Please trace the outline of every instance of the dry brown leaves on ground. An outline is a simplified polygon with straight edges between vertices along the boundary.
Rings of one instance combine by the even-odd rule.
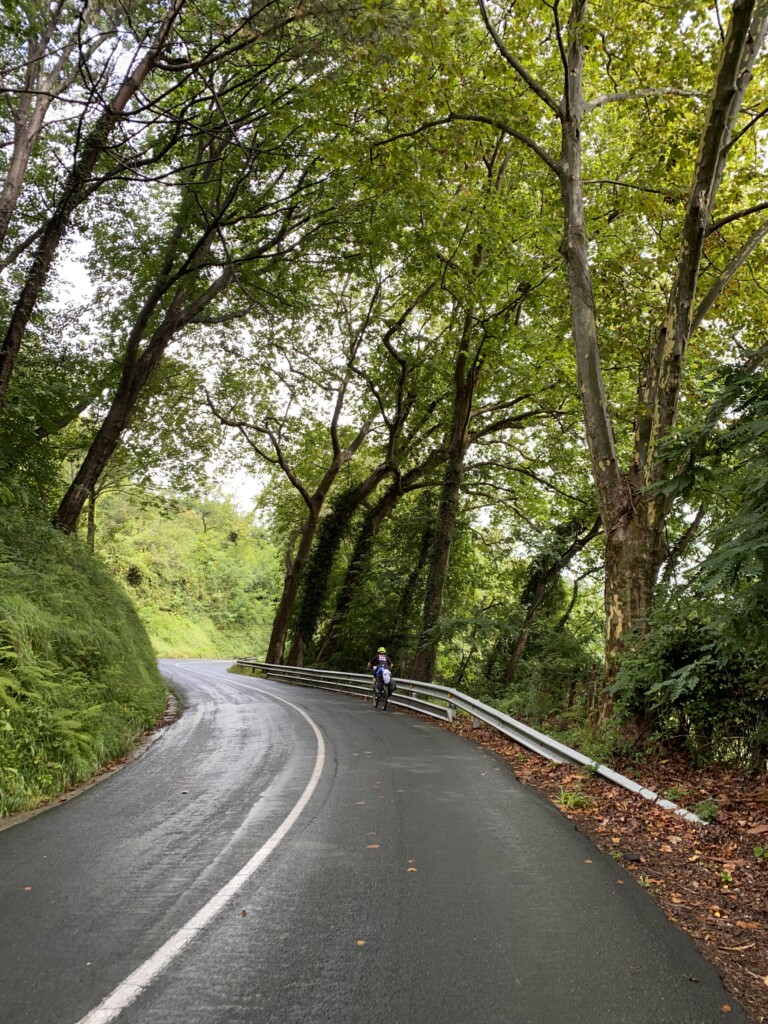
[[[717,803],[717,821],[705,826],[695,825],[593,774],[585,773],[569,765],[557,765],[529,752],[485,726],[473,728],[470,719],[459,718],[449,727],[497,753],[509,763],[518,778],[542,791],[600,849],[615,858],[662,907],[668,918],[692,937],[707,960],[719,972],[727,988],[755,1023],[768,1021],[768,859],[755,856],[755,848],[768,847],[768,777],[753,779],[723,768],[694,769],[682,759],[662,759],[639,766],[613,762],[610,766],[654,791],[690,808],[708,799]]]

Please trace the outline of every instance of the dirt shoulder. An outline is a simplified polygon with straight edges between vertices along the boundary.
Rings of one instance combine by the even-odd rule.
[[[527,751],[485,725],[475,729],[468,718],[458,718],[449,728],[496,752],[508,762],[518,778],[545,794],[597,847],[617,860],[617,870],[627,872],[652,895],[669,919],[693,938],[703,955],[720,974],[728,990],[756,1024],[768,1021],[768,857],[755,857],[755,847],[768,847],[768,776],[753,780],[724,769],[695,770],[681,759],[662,759],[639,766],[616,762],[609,766],[690,809],[704,801],[715,801],[717,819],[706,827],[692,824],[600,778],[567,765],[557,765]]]

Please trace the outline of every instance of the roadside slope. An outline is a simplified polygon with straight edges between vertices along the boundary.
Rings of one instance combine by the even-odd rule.
[[[104,764],[128,751],[140,732],[149,727],[164,710],[165,689],[147,633],[129,600],[107,570],[75,539],[64,536],[45,522],[15,508],[0,510],[0,816],[33,807],[95,774]]]

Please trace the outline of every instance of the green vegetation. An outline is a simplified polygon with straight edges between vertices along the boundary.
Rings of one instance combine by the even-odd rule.
[[[264,657],[279,579],[279,566],[275,550],[249,517],[238,512],[230,500],[181,498],[158,491],[151,493],[129,489],[106,496],[99,509],[96,549],[127,591],[147,629],[158,657],[226,658],[247,655]]]
[[[376,0],[293,3],[194,5],[182,0],[175,20],[153,0],[136,8],[24,7],[0,31],[0,67],[7,99],[0,115],[0,392],[0,502],[76,533],[111,569],[143,617],[158,653],[176,656],[258,654],[276,662],[361,670],[372,649],[385,643],[400,675],[449,683],[552,732],[600,760],[660,747],[761,772],[768,762],[768,387],[766,383],[768,138],[764,128],[766,6],[750,0],[722,8],[576,3]],[[261,482],[256,520],[210,494],[212,476],[234,472]]]
[[[711,799],[706,799],[695,804],[692,809],[694,813],[706,823],[712,823],[717,820],[719,809],[717,802]]]
[[[140,620],[109,572],[76,541],[66,537],[32,514],[0,508],[0,815],[31,807],[92,775],[101,766],[128,751],[141,731],[149,727],[163,710],[166,694],[147,635]]]
[[[568,810],[576,810],[593,806],[594,802],[590,796],[578,790],[569,790],[565,788],[561,788],[556,801]]]

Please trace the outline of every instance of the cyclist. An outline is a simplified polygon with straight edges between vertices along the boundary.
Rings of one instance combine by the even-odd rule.
[[[388,689],[388,696],[391,697],[394,687],[394,683],[392,679],[393,662],[388,655],[385,647],[381,646],[376,653],[369,661],[366,669],[373,674],[374,684],[381,673],[382,682],[386,682]]]

